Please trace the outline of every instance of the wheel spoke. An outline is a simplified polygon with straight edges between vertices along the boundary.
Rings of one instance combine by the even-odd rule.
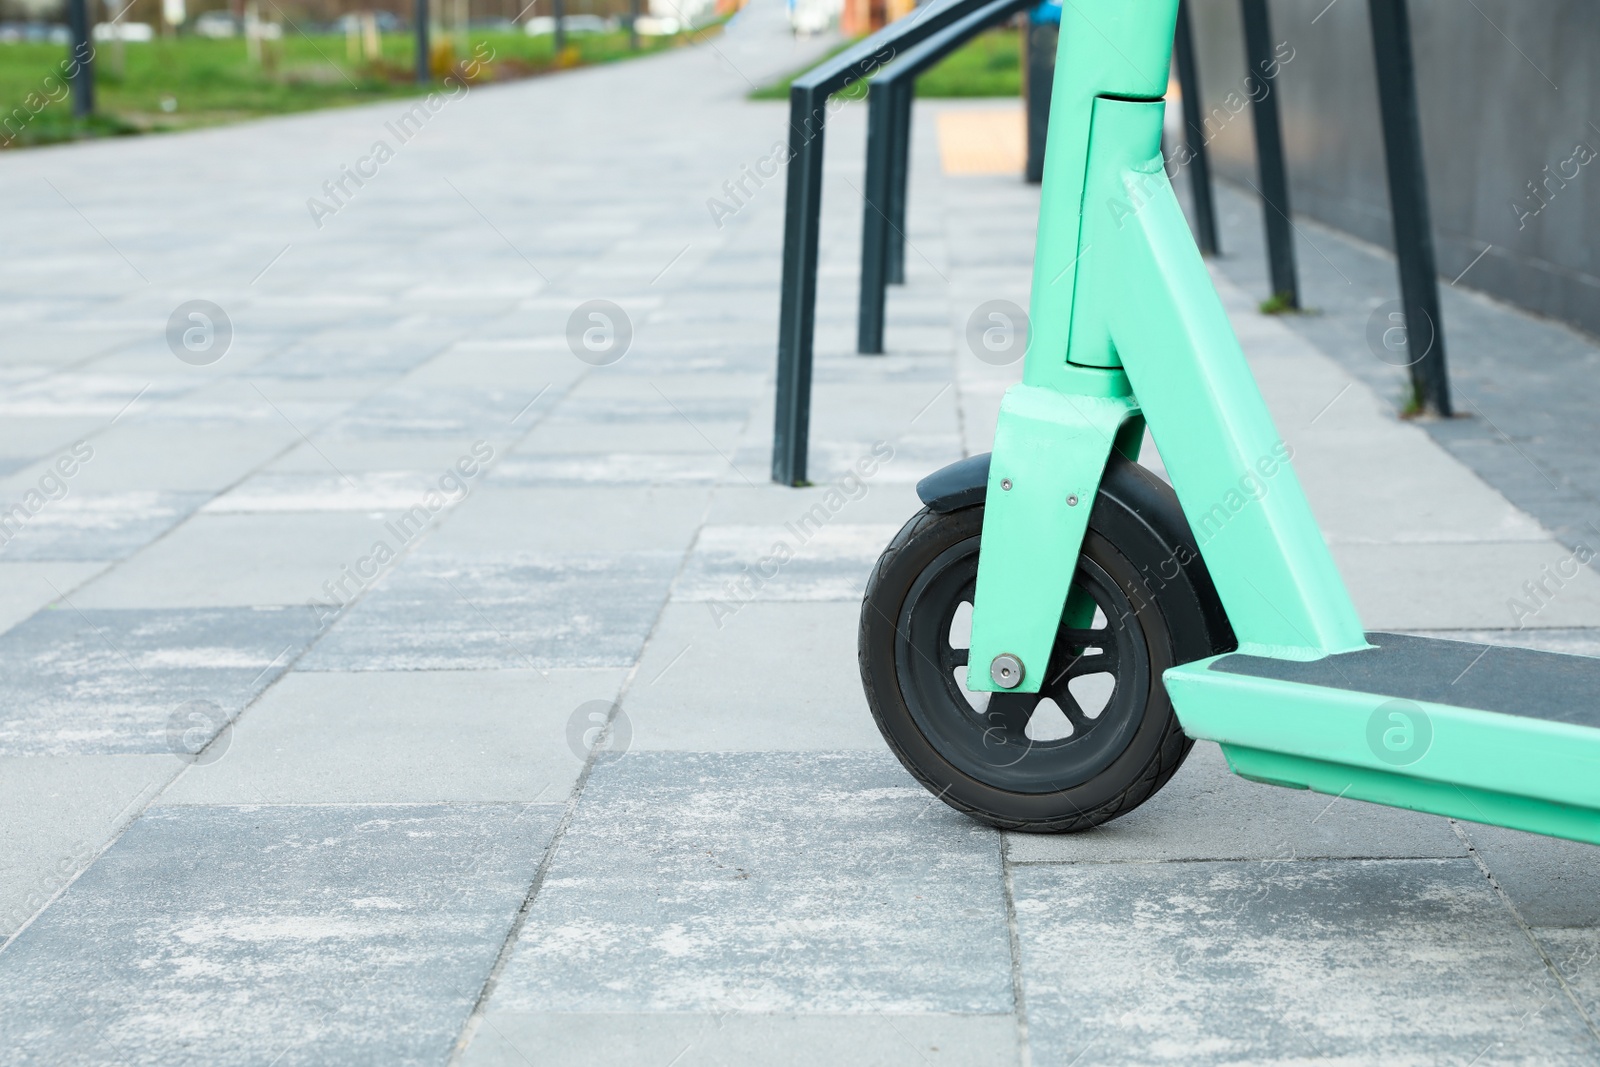
[[[1106,649],[1099,652],[1075,657],[1066,667],[1064,676],[1071,678],[1100,673],[1116,674],[1117,658],[1114,649]]]
[[[984,719],[988,727],[1008,735],[1022,735],[1041,697],[1036,694],[993,693],[984,714]]]
[[[1114,636],[1112,631],[1108,626],[1098,628],[1080,628],[1062,629],[1058,631],[1057,642],[1075,646],[1101,646]]]
[[[1066,680],[1087,675],[1106,673],[1115,675],[1117,671],[1117,658],[1114,646],[1103,646],[1101,651],[1085,655],[1074,656],[1065,663],[1057,667],[1045,684],[1052,696],[1057,689],[1064,689]]]
[[[949,667],[966,667],[969,662],[969,649],[948,647],[945,657]]]
[[[1077,700],[1064,685],[1054,698],[1073,727],[1075,732],[1080,732],[1087,729],[1094,721],[1087,714]]]

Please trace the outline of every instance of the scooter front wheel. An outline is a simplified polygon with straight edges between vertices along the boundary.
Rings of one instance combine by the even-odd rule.
[[[966,671],[988,669],[966,661],[984,510],[981,504],[942,514],[925,508],[894,539],[876,566],[864,599],[859,652],[865,690],[878,727],[901,762],[929,790],[958,810],[997,827],[1039,832],[1083,831],[1131,810],[1163,787],[1193,745],[1178,724],[1161,680],[1164,669],[1231,643],[1212,588],[1169,488],[1138,466],[1117,460],[1109,469],[1082,545],[1067,614],[1058,630],[1040,693],[973,693],[965,688]],[[1156,590],[1149,575],[1176,575]]]

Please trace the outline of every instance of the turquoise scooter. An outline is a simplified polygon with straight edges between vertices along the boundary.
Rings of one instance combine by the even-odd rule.
[[[1037,832],[1082,831],[1134,809],[1167,783],[1198,738],[1218,742],[1233,772],[1253,780],[1600,844],[1600,660],[1363,630],[1164,174],[1160,139],[1177,0],[1075,0],[1065,6],[1053,92],[1032,292],[1032,329],[1021,381],[1003,397],[992,455],[970,457],[927,477],[917,488],[925,507],[898,533],[877,564],[864,597],[858,653],[866,694],[882,734],[909,771],[948,805],[996,827]],[[1136,463],[1147,423],[1171,479],[1171,487]]]

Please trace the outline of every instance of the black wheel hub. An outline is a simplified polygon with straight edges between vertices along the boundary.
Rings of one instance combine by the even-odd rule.
[[[1096,609],[1092,623],[1077,628],[1061,622],[1040,693],[970,693],[963,683],[969,668],[967,631],[976,582],[979,539],[974,537],[950,547],[922,572],[907,596],[897,627],[896,664],[909,710],[924,735],[943,758],[963,772],[994,787],[1020,793],[1050,793],[1083,784],[1105,769],[1127,748],[1139,726],[1151,681],[1149,651],[1129,598],[1093,560],[1081,556],[1069,602],[1070,614],[1085,615],[1090,601]],[[987,663],[969,669],[987,671]]]

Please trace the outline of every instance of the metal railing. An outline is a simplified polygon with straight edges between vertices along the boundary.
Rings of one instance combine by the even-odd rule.
[[[828,97],[861,78],[871,78],[857,349],[864,354],[882,353],[886,284],[902,282],[911,112],[916,76],[975,35],[1033,4],[1028,0],[944,0],[890,26],[798,78],[792,85],[775,428],[772,476],[778,484],[806,485],[821,194],[823,120]],[[1427,348],[1411,356],[1408,369],[1420,410],[1445,417],[1452,413],[1445,356],[1406,0],[1369,0],[1403,315],[1411,339],[1426,337]],[[1247,59],[1252,75],[1266,78],[1267,92],[1250,94],[1272,295],[1289,310],[1300,306],[1286,165],[1274,81],[1277,76],[1266,0],[1240,0]],[[1205,255],[1220,252],[1199,80],[1189,8],[1194,0],[1180,4],[1173,52],[1181,93],[1197,245]]]
[[[887,283],[903,281],[904,237],[908,175],[910,120],[916,78],[979,33],[1037,4],[1037,0],[993,0],[915,45],[870,80],[864,210],[858,322],[858,353],[882,354]]]
[[[902,49],[909,48],[982,6],[985,0],[935,0],[796,78],[791,84],[786,202],[778,355],[776,408],[772,478],[781,484],[804,485],[806,481],[825,120],[828,98],[892,60]]]
[[[1448,375],[1418,107],[1407,0],[1368,0],[1393,232],[1407,346],[1408,372],[1419,412],[1446,418],[1453,414]],[[1259,101],[1251,94],[1257,153],[1258,192],[1262,198],[1270,277],[1275,296],[1290,310],[1300,307],[1287,174],[1275,92],[1271,86]],[[1253,75],[1273,68],[1273,48],[1266,0],[1241,0],[1247,58]],[[1414,350],[1420,341],[1427,342],[1420,353]]]

